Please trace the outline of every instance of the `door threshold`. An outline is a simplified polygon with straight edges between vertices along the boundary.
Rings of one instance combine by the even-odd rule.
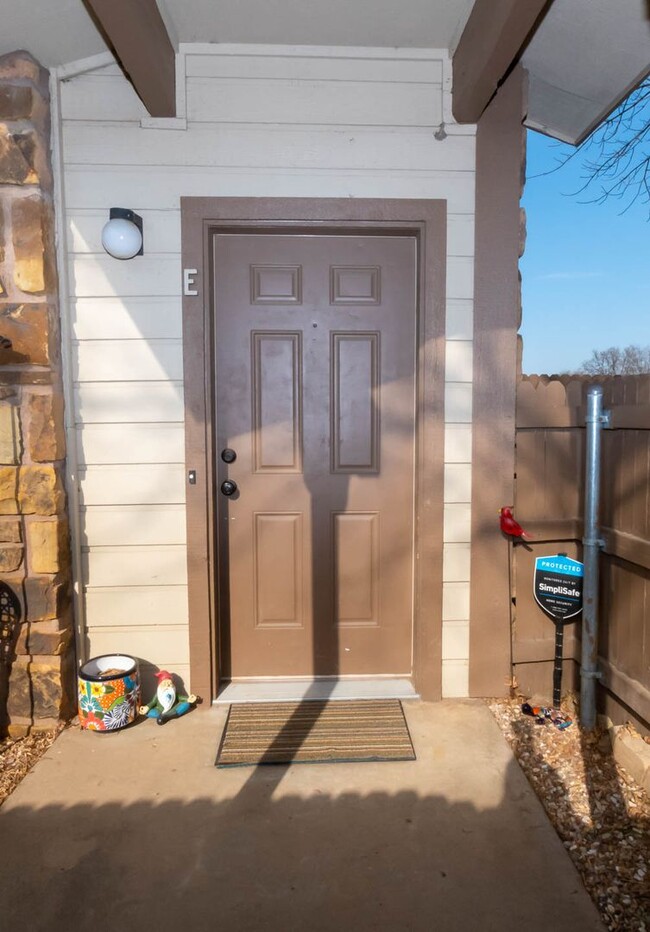
[[[215,705],[251,702],[385,699],[394,699],[407,700],[420,698],[409,677],[346,677],[344,678],[296,678],[250,679],[226,683],[214,702]]]

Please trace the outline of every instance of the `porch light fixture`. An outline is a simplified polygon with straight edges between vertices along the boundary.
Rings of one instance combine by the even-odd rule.
[[[129,209],[119,208],[110,208],[109,219],[102,231],[102,244],[106,252],[113,257],[119,259],[130,259],[138,255],[143,255],[143,222],[141,217]]]

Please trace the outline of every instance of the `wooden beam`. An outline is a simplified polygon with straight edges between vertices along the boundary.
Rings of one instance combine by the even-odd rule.
[[[155,0],[84,0],[84,4],[104,38],[113,51],[126,76],[132,84],[151,116],[156,117],[174,117],[176,113],[175,70],[175,52]]]
[[[453,74],[452,97],[452,108],[454,117],[458,123],[476,123],[499,87],[519,58],[527,41],[551,4],[553,0],[476,0],[472,11],[452,60]]]

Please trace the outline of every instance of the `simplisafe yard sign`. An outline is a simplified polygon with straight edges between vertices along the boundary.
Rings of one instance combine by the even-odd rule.
[[[557,623],[567,622],[582,611],[583,564],[560,554],[553,556],[536,557],[534,579],[534,597],[542,609]]]

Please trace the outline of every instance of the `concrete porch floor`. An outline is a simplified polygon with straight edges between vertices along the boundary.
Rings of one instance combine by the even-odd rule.
[[[122,732],[102,735],[72,729],[63,734],[0,811],[0,835],[3,845],[1,928],[10,932],[74,932],[78,929],[201,930],[406,930],[440,932],[525,930],[532,932],[586,932],[603,928],[580,879],[485,705],[477,701],[446,701],[435,705],[414,701],[404,705],[418,759],[414,762],[216,769],[214,762],[227,708],[202,709],[161,728],[149,720]]]

